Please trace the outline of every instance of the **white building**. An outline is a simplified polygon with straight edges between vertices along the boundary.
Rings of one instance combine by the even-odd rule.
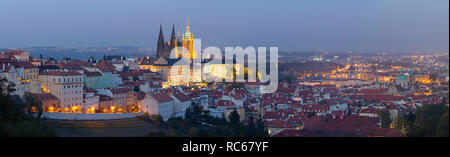
[[[83,112],[90,113],[95,113],[95,111],[99,109],[99,95],[97,95],[93,92],[89,92],[89,93],[86,92],[84,93],[83,106],[81,107]]]
[[[191,101],[189,97],[182,93],[176,93],[171,95],[172,99],[173,97],[174,103],[174,111],[175,117],[179,117],[184,118],[185,116],[185,112],[187,108],[191,105]]]
[[[41,83],[43,91],[46,93],[50,93],[59,99],[59,103],[62,109],[62,112],[82,112],[81,108],[83,104],[83,78],[81,74],[77,72],[57,71],[42,71],[39,76],[39,79]]]
[[[172,97],[164,93],[160,93],[162,94],[145,95],[147,96],[142,100],[141,105],[143,113],[144,112],[146,112],[150,115],[161,115],[164,121],[166,121],[170,118],[173,117],[174,112],[174,103]]]
[[[5,78],[7,79],[9,83],[13,83],[15,85],[14,87],[15,91],[10,94],[13,95],[18,95],[22,98],[26,90],[29,86],[29,83],[23,82],[19,79],[22,75],[23,77],[23,67],[17,67],[13,65],[10,63],[3,63],[1,68],[0,71],[0,78]]]

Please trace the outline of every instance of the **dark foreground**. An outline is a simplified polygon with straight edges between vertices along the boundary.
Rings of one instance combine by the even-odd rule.
[[[134,118],[130,119],[112,120],[90,121],[78,121],[56,120],[44,120],[46,123],[55,129],[57,136],[62,137],[145,137],[151,131],[162,131],[164,130],[155,126],[150,122],[144,121],[138,118]]]

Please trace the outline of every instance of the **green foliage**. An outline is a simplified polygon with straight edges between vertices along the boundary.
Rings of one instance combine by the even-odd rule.
[[[38,124],[40,124],[40,120],[42,116],[43,112],[42,102],[37,100],[37,98],[33,95],[32,94],[27,92],[24,96],[25,109],[26,109],[28,115],[30,115],[29,117],[34,120],[38,122]],[[32,107],[36,107],[38,111],[37,110],[37,115],[32,112]],[[33,115],[35,116],[30,116]]]
[[[407,132],[406,131],[406,129],[407,119],[400,114],[398,114],[396,119],[395,120],[395,128],[402,132],[403,133]]]
[[[391,125],[392,119],[391,120],[390,115],[389,111],[385,110],[383,110],[379,112],[378,115],[378,116],[381,120],[381,127],[384,128],[390,128],[390,123]]]
[[[11,100],[11,96],[10,93],[14,92],[14,83],[8,82],[6,78],[1,78],[0,81],[0,136],[23,137],[38,137],[43,136],[47,137],[56,135],[53,129],[44,124],[40,124],[40,118],[42,114],[42,110],[38,113],[37,117],[30,116],[31,112],[29,112],[26,115],[24,110],[25,106],[24,104],[17,104]],[[39,103],[34,97],[27,93],[24,97],[26,105],[32,106],[33,105],[38,107],[42,106],[40,101]]]
[[[189,136],[194,137],[206,137],[208,134],[208,129],[206,128],[192,127],[189,131]]]
[[[167,125],[174,129],[181,130],[189,130],[190,126],[191,126],[190,123],[186,122],[181,118],[171,118],[167,121]]]
[[[208,130],[208,137],[231,137],[235,136],[235,132],[228,126],[216,126],[218,127],[214,127]]]
[[[139,77],[137,76],[133,76],[133,81],[140,81]]]
[[[262,119],[260,119],[257,121],[256,128],[256,136],[259,137],[264,137],[268,136],[268,132],[265,127],[264,122]]]
[[[231,124],[236,124],[240,122],[240,120],[239,113],[238,115],[236,108],[229,116],[229,120]]]
[[[167,135],[165,132],[161,131],[152,131],[148,133],[147,136],[150,137],[166,137]]]
[[[193,104],[185,111],[185,119],[179,118],[170,118],[166,123],[168,127],[168,136],[174,136],[181,137],[179,136],[202,137],[260,137],[267,136],[267,132],[265,129],[263,121],[259,120],[256,124],[254,122],[247,125],[245,125],[239,121],[239,116],[235,110],[230,116],[231,120],[229,121],[223,118],[218,118],[210,116],[207,112],[203,111],[198,105]]]
[[[156,126],[161,126],[165,125],[163,119],[161,115],[151,115],[150,118],[154,123]]]
[[[247,128],[245,130],[245,136],[248,137],[252,137],[256,136],[256,134],[257,130],[256,125],[254,121],[256,120],[252,117],[249,118],[249,123],[247,124]]]
[[[296,78],[294,76],[290,75],[280,75],[279,80],[279,82],[282,82],[287,81],[288,83],[292,83],[294,79],[295,81]]]
[[[7,136],[16,137],[52,137],[56,136],[56,135],[55,131],[51,128],[45,125],[41,124],[42,125],[38,125],[33,121],[26,121],[22,120],[20,121],[7,123],[6,126],[9,132]]]
[[[134,90],[133,88],[134,92],[140,92],[140,87],[138,86],[134,86]]]
[[[150,118],[150,114],[149,116],[148,112],[145,112],[144,114],[139,117],[141,119],[147,121],[152,120]]]
[[[418,109],[415,113],[414,116],[415,116],[414,121],[410,122],[409,121],[407,132],[408,130],[408,136],[417,136],[421,137],[426,136],[426,137],[439,136],[448,136],[448,114],[449,110],[447,106],[441,104],[439,105],[427,105]]]
[[[442,137],[448,137],[449,135],[449,114],[448,112],[444,114],[443,115],[439,121],[437,125],[437,136]]]

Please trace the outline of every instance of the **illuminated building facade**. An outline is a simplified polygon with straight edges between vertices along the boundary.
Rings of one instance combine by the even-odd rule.
[[[80,73],[71,71],[72,72],[64,71],[42,71],[39,76],[39,81],[40,79],[42,89],[44,93],[50,93],[55,96],[58,100],[61,108],[61,112],[73,113],[78,113],[83,112],[81,108],[83,104],[83,87],[84,87],[82,75]]]
[[[170,41],[164,41],[164,36],[162,32],[162,27],[161,25],[158,38],[156,58],[151,58],[148,56],[141,59],[139,67],[141,69],[149,70],[153,72],[157,72],[162,74],[162,85],[164,89],[171,86],[182,86],[180,85],[188,86],[193,84],[202,85],[201,81],[201,77],[213,78],[219,78],[223,79],[233,77],[233,69],[227,69],[226,64],[218,63],[220,64],[202,64],[202,74],[194,73],[191,67],[194,59],[200,59],[199,54],[194,48],[194,36],[190,29],[189,22],[188,20],[185,31],[180,40],[180,35],[176,36],[174,26],[172,28],[172,32]],[[244,74],[243,67],[239,64],[232,65],[236,71],[236,75],[240,75]],[[189,80],[186,81],[185,76],[188,74],[183,73],[183,69],[189,69]],[[181,57],[188,60],[186,64],[179,64]],[[170,58],[170,54],[172,50],[174,50],[176,58]],[[171,71],[178,71],[171,73]]]
[[[23,78],[21,78],[22,83],[26,83],[29,84],[28,88],[25,90],[31,93],[41,93],[41,85],[38,78],[39,74],[39,68],[29,62],[20,62],[17,64],[21,67],[23,67]]]
[[[42,102],[42,108],[43,112],[60,112],[61,110],[61,109],[58,103],[58,99],[56,97],[49,93],[45,93],[41,94],[34,94],[34,95],[38,101]]]

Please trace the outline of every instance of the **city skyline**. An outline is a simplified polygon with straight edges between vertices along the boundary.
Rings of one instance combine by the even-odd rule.
[[[197,38],[201,38],[206,46],[217,46],[221,47],[230,46],[278,46],[282,50],[314,50],[372,52],[448,52],[448,1],[394,1],[363,1],[333,2],[323,3],[309,1],[257,2],[252,1],[238,2],[208,2],[204,1],[184,2],[165,1],[151,2],[107,2],[103,1],[89,2],[68,1],[62,2],[48,0],[37,3],[23,3],[23,1],[7,1],[0,5],[0,21],[8,21],[0,26],[0,48],[21,48],[38,46],[89,47],[116,46],[132,46],[150,48],[155,48],[159,27],[162,23],[164,36],[168,36],[174,23],[176,31],[182,33],[188,17],[191,27]]]

